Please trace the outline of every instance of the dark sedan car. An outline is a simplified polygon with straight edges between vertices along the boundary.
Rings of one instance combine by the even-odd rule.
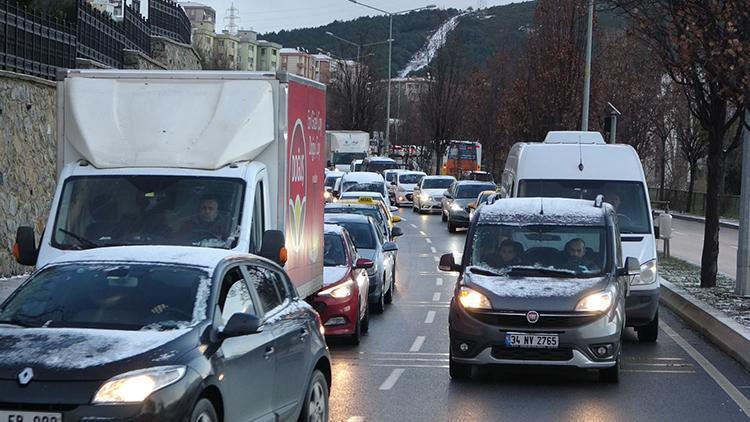
[[[479,194],[483,191],[497,189],[494,183],[466,180],[454,182],[447,190],[442,199],[442,219],[447,222],[448,231],[452,233],[456,232],[457,227],[469,227],[469,214],[466,210],[467,205],[475,201]]]
[[[331,378],[330,359],[317,312],[299,298],[283,269],[265,259],[218,249],[183,247],[128,246],[81,251],[74,261],[54,261],[36,272],[0,306],[0,415],[11,421],[185,421],[326,420],[328,413],[328,395]]]

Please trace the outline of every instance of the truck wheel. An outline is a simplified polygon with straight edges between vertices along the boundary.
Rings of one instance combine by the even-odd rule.
[[[457,229],[457,228],[454,224],[449,221],[448,222],[447,227],[448,225],[448,231],[451,233],[456,233]]]
[[[640,342],[655,342],[658,336],[659,316],[657,311],[652,321],[650,321],[647,325],[643,326],[636,327],[638,338]]]
[[[452,354],[449,354],[449,374],[452,380],[459,381],[465,381],[470,380],[472,371],[472,365],[469,365],[455,362],[452,358]]]
[[[619,357],[616,361],[614,366],[608,368],[600,369],[599,372],[599,378],[601,382],[610,383],[615,383],[619,382]]]

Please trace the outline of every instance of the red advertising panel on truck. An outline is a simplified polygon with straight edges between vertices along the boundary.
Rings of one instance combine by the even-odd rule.
[[[325,140],[325,89],[296,81],[290,78],[288,89],[288,129],[287,186],[285,235],[288,258],[285,268],[296,287],[322,276],[323,270],[323,224],[324,202],[323,192],[324,172],[323,147]]]

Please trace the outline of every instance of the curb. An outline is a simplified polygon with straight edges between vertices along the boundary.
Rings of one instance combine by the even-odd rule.
[[[674,219],[678,219],[680,220],[696,222],[700,223],[705,224],[705,218],[697,216],[686,215],[682,214],[671,214]],[[719,226],[722,227],[735,229],[739,229],[739,225],[740,224],[726,221],[720,221]]]
[[[683,319],[693,328],[709,339],[722,350],[734,358],[747,369],[750,370],[750,329],[743,326],[719,311],[711,307],[693,296],[685,290],[660,277],[661,288],[660,293],[660,301]]]

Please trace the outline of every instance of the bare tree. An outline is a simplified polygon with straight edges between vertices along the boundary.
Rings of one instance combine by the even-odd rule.
[[[384,105],[383,84],[378,81],[372,71],[367,61],[360,62],[346,61],[338,61],[336,74],[329,84],[329,91],[330,104],[329,111],[333,127],[344,130],[360,130],[371,132],[382,114],[380,111]]]
[[[717,264],[719,249],[719,195],[723,192],[726,156],[739,146],[741,125],[735,123],[742,120],[744,112],[743,106],[750,82],[746,73],[748,66],[746,49],[747,31],[740,29],[739,22],[749,22],[746,0],[611,0],[622,8],[635,23],[637,32],[658,56],[665,70],[676,84],[681,86],[684,94],[688,99],[691,112],[706,132],[708,145],[708,184],[706,202],[704,241],[701,264],[701,287],[712,287],[716,285]],[[736,59],[738,55],[746,59],[738,67]],[[729,60],[734,54],[735,60]]]
[[[436,160],[435,174],[439,174],[442,166],[442,159],[449,142],[459,135],[463,122],[465,102],[467,96],[461,73],[462,49],[459,40],[451,39],[438,52],[429,66],[428,81],[427,87],[420,99],[420,116],[426,133],[429,137]]]

